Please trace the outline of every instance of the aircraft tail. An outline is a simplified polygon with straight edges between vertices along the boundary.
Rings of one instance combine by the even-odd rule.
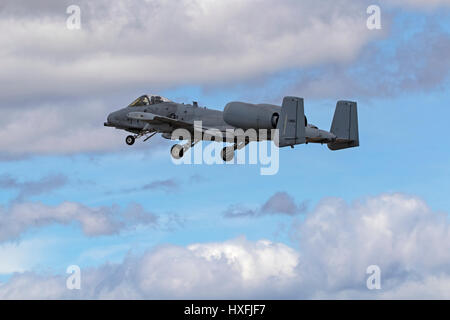
[[[331,150],[337,150],[355,147],[359,146],[358,118],[357,111],[357,103],[349,101],[338,101],[336,107],[335,113],[331,127],[330,132],[337,136],[336,142],[329,143],[327,147]]]
[[[282,104],[281,113],[278,120],[277,127],[279,135],[278,147],[292,146],[298,144],[302,144],[306,142],[305,126],[304,103],[303,98],[293,97],[285,97]]]

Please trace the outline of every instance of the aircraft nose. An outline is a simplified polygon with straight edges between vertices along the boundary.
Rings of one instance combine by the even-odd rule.
[[[107,123],[106,121],[105,125],[107,124],[110,126],[119,126],[123,125],[126,120],[127,109],[121,109],[111,113],[107,116]]]
[[[107,122],[110,123],[114,122],[113,121],[113,113],[110,113],[107,118]]]
[[[117,123],[118,121],[117,112],[114,112],[110,113],[107,117],[107,123],[106,121],[105,126],[111,126]]]

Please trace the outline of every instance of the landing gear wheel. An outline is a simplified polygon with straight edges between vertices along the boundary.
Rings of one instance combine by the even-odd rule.
[[[177,145],[173,145],[170,152],[172,157],[177,160],[182,158],[184,154],[184,149],[182,145],[176,144]]]
[[[126,144],[130,145],[130,146],[134,144],[135,142],[135,138],[133,136],[129,135],[130,136],[127,136],[125,140],[126,142]]]
[[[226,162],[232,161],[234,157],[234,151],[235,151],[234,147],[224,147],[221,152],[221,158]]]

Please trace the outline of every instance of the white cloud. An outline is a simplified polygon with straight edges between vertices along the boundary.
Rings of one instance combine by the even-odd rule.
[[[79,1],[82,15],[82,29],[74,32],[66,28],[66,4],[73,4],[56,0],[41,1],[39,6],[30,5],[29,1],[14,1],[6,0],[0,15],[0,29],[9,31],[0,34],[0,92],[2,115],[0,122],[0,157],[9,159],[24,155],[61,154],[116,151],[124,147],[125,132],[102,127],[109,112],[119,109],[139,94],[149,91],[156,92],[181,85],[218,86],[252,83],[286,70],[301,70],[298,83],[287,89],[313,97],[372,96],[400,91],[433,88],[440,85],[448,76],[434,61],[445,61],[446,36],[425,42],[412,41],[414,48],[405,47],[405,53],[392,59],[366,57],[356,69],[361,72],[355,76],[350,63],[361,56],[368,44],[389,32],[390,17],[383,15],[383,29],[374,33],[366,28],[367,1],[327,0],[318,5],[314,0],[299,1],[241,0],[226,1],[186,0],[174,2],[158,0],[146,1]],[[393,65],[397,62],[407,61],[398,73],[388,71],[385,67]],[[444,1],[399,1],[398,5],[409,3],[444,4]],[[121,95],[129,97],[117,104],[114,97]],[[421,57],[423,63],[417,63],[417,57]],[[324,67],[317,73],[317,66]]]
[[[363,295],[368,296],[363,283],[367,266],[375,264],[381,267],[383,277],[384,290],[377,293],[381,296],[391,294],[391,290],[399,290],[399,287],[411,285],[417,286],[430,277],[440,275],[450,278],[450,226],[447,215],[433,212],[421,199],[400,194],[385,194],[347,207],[344,201],[337,199],[324,200],[299,228],[300,244],[314,271],[315,286],[320,287],[322,292],[327,295],[360,288]],[[420,291],[414,293],[419,298],[424,297]]]
[[[61,285],[61,277],[55,276],[43,277],[45,276],[36,276],[34,273],[26,272],[19,275],[17,274],[13,275],[8,285],[0,284],[1,295],[5,298],[2,299],[37,299],[37,297],[49,298],[56,297],[64,297],[67,291],[65,284]]]
[[[28,101],[21,107],[11,107],[0,108],[2,115],[0,119],[0,159],[12,159],[35,155],[71,155],[81,153],[117,152],[123,150],[131,150],[125,143],[125,137],[129,134],[122,130],[117,130],[103,125],[109,113],[117,110],[126,106],[126,102],[121,105],[117,101],[112,105],[107,105],[107,102],[88,99],[84,101],[58,101],[49,103],[33,105],[32,101]],[[138,143],[132,147],[134,151],[138,150],[142,151],[160,149],[163,139],[154,137],[151,141]],[[130,96],[130,102],[134,98]]]
[[[156,225],[157,218],[154,214],[147,212],[139,205],[133,205],[122,211],[115,207],[109,207],[91,208],[78,203],[70,202],[65,202],[57,206],[50,206],[39,203],[28,203],[14,203],[8,208],[0,208],[0,242],[9,241],[17,239],[25,232],[29,230],[54,224],[61,224],[66,225],[74,223],[78,223],[86,236],[95,236],[116,234],[123,230],[141,225]]]
[[[71,154],[77,152],[102,151],[118,150],[120,146],[124,144],[123,137],[118,131],[110,128],[105,128],[103,124],[109,112],[113,112],[102,106],[92,104],[62,107],[38,106],[34,108],[6,108],[2,110],[2,117],[0,121],[0,149],[2,153],[12,156],[18,156],[32,154]]]
[[[162,246],[148,251],[140,256],[129,256],[120,264],[82,270],[82,290],[76,294],[64,289],[65,277],[52,277],[28,273],[16,275],[0,287],[0,298],[189,298],[227,299],[232,298],[407,298],[450,298],[450,223],[446,214],[433,212],[420,198],[399,194],[385,194],[348,205],[342,199],[325,199],[305,219],[296,230],[300,240],[300,247],[298,251],[283,244],[266,241],[251,241],[241,238],[220,243],[194,244],[186,247]],[[367,267],[374,264],[381,267],[381,290],[370,290],[366,289]],[[36,291],[33,287],[45,286],[45,291]]]
[[[1,81],[0,97],[10,99],[23,94],[30,96],[75,95],[108,92],[145,85],[158,88],[183,84],[193,84],[230,83],[269,74],[283,69],[315,65],[326,62],[339,62],[351,60],[373,36],[365,26],[365,6],[361,3],[347,0],[325,1],[319,7],[314,0],[303,1],[235,0],[225,2],[204,0],[197,1],[187,0],[172,2],[155,0],[151,1],[81,1],[82,29],[78,31],[67,30],[65,24],[66,15],[64,9],[59,12],[54,8],[22,14],[6,10],[0,18],[0,28],[10,32],[0,35]],[[20,6],[13,3],[8,7]]]
[[[294,277],[295,273],[295,268],[298,263],[298,254],[292,249],[282,244],[263,240],[253,243],[239,238],[238,240],[221,243],[199,244],[189,245],[188,249],[194,252],[199,256],[209,261],[224,259],[233,268],[235,272],[239,273],[243,280],[250,284],[259,285],[260,282],[272,277],[277,277],[281,279],[288,279]]]
[[[37,239],[28,240],[18,243],[6,243],[0,244],[0,274],[11,274],[15,272],[24,272],[33,268],[38,263],[40,255],[44,254],[45,250],[52,244],[49,241]]]
[[[294,250],[285,245],[262,241],[253,242],[241,238],[221,243],[198,244],[187,247],[165,246],[149,251],[139,257],[130,256],[120,265],[106,265],[81,271],[82,287],[81,292],[71,292],[65,288],[65,279],[61,276],[38,276],[31,273],[16,274],[6,283],[0,286],[0,299],[23,298],[27,299],[42,298],[101,298],[105,299],[116,298],[173,298],[178,299],[186,297],[196,298],[245,297],[253,294],[264,296],[264,292],[257,292],[263,287],[275,294],[281,294],[284,287],[294,276],[294,269],[297,263],[298,255]],[[46,290],[39,291],[40,286]]]
[[[432,18],[425,19],[425,25],[414,27],[418,30],[410,29],[416,22],[417,17],[408,17],[404,28],[398,27],[392,33],[390,51],[376,43],[367,46],[362,52],[358,60],[350,65],[329,64],[316,68],[303,69],[299,74],[297,83],[285,91],[297,91],[311,98],[350,97],[390,97],[407,93],[420,92],[444,89],[450,78],[450,61],[445,58],[450,49],[450,34]],[[407,25],[412,35],[405,35],[404,31]]]

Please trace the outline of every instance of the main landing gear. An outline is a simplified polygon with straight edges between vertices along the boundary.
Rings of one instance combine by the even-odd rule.
[[[158,132],[143,131],[142,132],[136,135],[131,135],[127,136],[125,140],[126,144],[131,146],[132,145],[135,143],[136,139],[138,139],[144,136],[149,135],[143,140],[144,142],[146,141],[155,135]]]
[[[182,158],[186,152],[198,142],[201,140],[195,140],[191,142],[189,142],[183,145],[177,144],[173,145],[170,152],[172,157],[176,160],[178,160]]]
[[[222,149],[221,154],[221,158],[226,162],[232,161],[234,158],[235,151],[243,148],[251,141],[241,141],[243,142],[236,143],[231,146],[225,147]]]
[[[236,150],[239,150],[245,147],[249,142],[250,141],[245,141],[247,142],[242,142],[233,144],[232,146],[224,147],[221,152],[221,158],[226,162],[232,161],[234,158],[234,154]],[[172,157],[177,160],[181,159],[188,150],[195,145],[198,141],[195,141],[191,143],[187,143],[183,145],[177,144],[173,145],[170,152]]]

